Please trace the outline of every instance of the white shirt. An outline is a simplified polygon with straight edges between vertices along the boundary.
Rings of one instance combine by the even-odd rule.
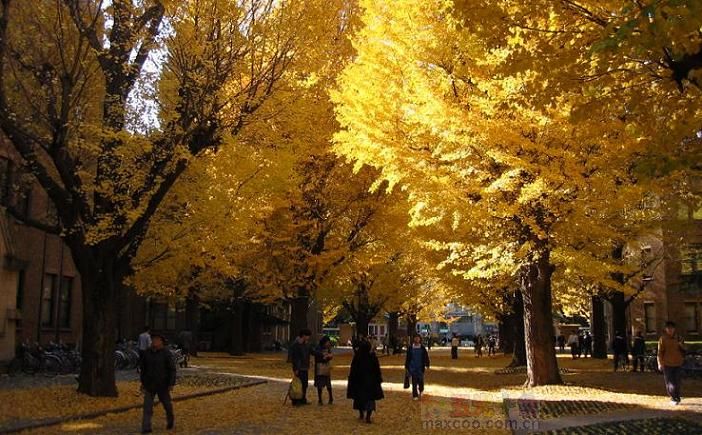
[[[138,336],[138,349],[144,351],[151,347],[152,342],[151,337],[149,332],[144,332]]]

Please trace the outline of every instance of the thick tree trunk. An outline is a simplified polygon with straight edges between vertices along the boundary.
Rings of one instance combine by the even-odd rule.
[[[550,384],[562,384],[556,358],[552,309],[551,278],[553,271],[553,267],[550,263],[550,253],[547,247],[542,247],[539,251],[539,257],[536,261],[529,265],[521,278],[521,289],[524,307],[524,326],[526,342],[527,376],[526,386],[531,387]],[[543,242],[539,240],[537,246]]]
[[[262,327],[261,320],[259,315],[260,305],[250,303],[247,304],[246,321],[246,346],[245,348],[247,352],[262,352],[262,339],[261,341]]]
[[[301,330],[309,327],[308,322],[309,298],[305,293],[294,298],[290,301],[291,305],[290,334],[291,337],[297,337],[300,331]]]
[[[499,351],[505,354],[510,354],[514,349],[514,329],[512,326],[513,318],[508,314],[498,316],[498,324],[499,346]]]
[[[606,326],[603,301],[600,296],[592,296],[591,303],[591,325],[593,341],[592,357],[599,359],[607,359],[607,351]]]
[[[119,293],[123,276],[118,271],[112,260],[93,259],[100,266],[95,268],[89,267],[80,268],[81,278],[81,291],[83,304],[82,329],[82,359],[79,380],[78,392],[92,396],[104,396],[113,397],[118,395],[115,379],[114,357],[117,323],[118,316],[117,312]]]
[[[231,311],[230,344],[229,351],[231,355],[239,356],[244,355],[244,344],[243,325],[244,327],[243,318],[244,311],[243,302],[239,301],[232,302]]]

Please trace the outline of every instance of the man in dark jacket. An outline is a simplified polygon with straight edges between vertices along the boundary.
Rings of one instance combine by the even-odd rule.
[[[153,413],[154,399],[157,395],[164,408],[167,416],[167,430],[173,429],[174,425],[174,416],[172,403],[170,394],[176,380],[176,368],[175,363],[169,351],[165,348],[163,337],[157,334],[152,334],[152,343],[150,348],[144,352],[141,362],[141,369],[140,373],[142,388],[144,395],[142,433],[152,433],[152,428],[151,421]]]
[[[415,334],[413,342],[408,348],[407,350],[405,362],[405,368],[412,380],[412,388],[413,400],[419,400],[424,390],[424,372],[430,365],[429,355],[427,350],[421,342],[421,337]]]
[[[642,332],[638,331],[636,336],[634,338],[632,348],[633,370],[635,373],[640,365],[640,371],[644,373],[644,362],[646,350],[646,346],[644,337],[642,336]]]
[[[296,406],[307,404],[306,393],[308,386],[310,358],[310,348],[308,342],[312,332],[308,329],[302,329],[295,341],[291,346],[290,353],[290,359],[294,376],[296,376],[301,380],[302,386],[302,398],[298,400],[296,399],[292,400],[293,405]]]

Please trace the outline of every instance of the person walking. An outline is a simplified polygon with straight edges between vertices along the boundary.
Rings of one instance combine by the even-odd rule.
[[[422,343],[420,335],[415,335],[412,343],[407,350],[405,362],[405,369],[411,378],[413,400],[419,400],[424,390],[424,374],[426,369],[430,367],[430,361],[428,352],[426,348]]]
[[[458,334],[454,334],[452,339],[451,340],[451,355],[452,359],[458,359],[458,347],[460,343],[460,341],[457,335]]]
[[[640,372],[644,372],[644,358],[646,350],[645,340],[643,336],[641,331],[638,331],[636,335],[633,340],[632,346],[633,370],[635,373],[640,366]]]
[[[566,338],[562,333],[560,334],[559,334],[557,338],[557,342],[559,349],[560,353],[564,353],[565,352]]]
[[[332,346],[331,339],[327,336],[323,336],[315,352],[315,372],[314,385],[317,389],[318,395],[318,405],[323,405],[322,397],[323,389],[326,388],[329,396],[328,403],[333,405],[333,399],[331,379],[331,361],[333,357],[331,350]]]
[[[376,401],[384,399],[384,394],[382,388],[382,376],[379,361],[375,353],[371,352],[371,347],[368,341],[364,340],[359,343],[358,351],[354,355],[352,360],[348,379],[347,390],[347,398],[353,400],[353,409],[358,410],[360,419],[370,423],[372,414],[376,409]]]
[[[612,343],[612,348],[614,356],[614,371],[616,372],[620,366],[625,369],[627,350],[626,340],[623,337],[620,331],[616,331],[615,336]]]
[[[167,419],[167,429],[171,430],[174,426],[174,416],[171,393],[176,381],[176,369],[175,362],[170,353],[165,347],[163,336],[156,334],[151,334],[151,347],[143,352],[140,363],[140,375],[141,387],[144,395],[142,429],[142,433],[152,433],[152,420],[154,400],[157,395],[165,410]]]
[[[482,355],[482,349],[484,345],[484,342],[482,337],[479,333],[475,338],[474,348],[475,350],[475,356],[477,357],[481,357]]]
[[[152,341],[150,327],[146,324],[142,333],[138,336],[137,347],[140,358],[142,357],[143,353],[147,351],[152,345]]]
[[[675,334],[676,324],[670,320],[665,323],[665,332],[660,338],[658,344],[658,369],[663,372],[666,389],[668,394],[671,398],[671,405],[678,405],[681,400],[681,383],[682,367],[684,360],[685,347],[682,338]]]
[[[309,377],[308,375],[310,362],[310,349],[308,343],[312,332],[306,328],[300,331],[298,336],[292,345],[290,351],[290,359],[294,376],[299,378],[302,384],[302,399],[293,399],[292,402],[293,406],[298,406],[308,404],[306,397]]]
[[[495,356],[496,350],[496,340],[495,336],[490,335],[487,341],[488,347],[488,356]]]
[[[567,343],[571,350],[572,359],[575,359],[579,357],[578,340],[578,336],[574,333],[576,332],[572,332],[569,336]]]
[[[592,351],[592,337],[589,331],[587,331],[583,339],[583,351],[582,353],[584,357],[588,357],[588,355],[591,355]]]

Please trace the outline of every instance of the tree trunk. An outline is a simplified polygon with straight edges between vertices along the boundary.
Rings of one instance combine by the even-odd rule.
[[[562,383],[556,358],[552,309],[551,278],[553,267],[550,263],[550,252],[547,247],[541,246],[538,252],[540,257],[529,265],[521,277],[521,290],[523,298],[524,312],[524,325],[526,344],[527,374],[526,386],[531,387],[543,385]],[[538,240],[536,245],[543,245],[544,241]]]
[[[191,294],[186,301],[186,329],[192,332],[192,342],[190,352],[193,356],[197,356],[197,352],[199,344],[200,312],[199,299],[197,295]]]
[[[294,298],[290,301],[291,305],[290,333],[290,337],[297,337],[300,331],[309,327],[308,322],[309,297],[305,294],[301,294]]]
[[[92,396],[99,396],[116,397],[118,393],[115,381],[114,359],[119,291],[123,277],[118,270],[113,260],[93,259],[100,266],[96,267],[83,267],[79,269],[81,276],[81,289],[83,314],[82,319],[82,359],[79,380],[78,392]]]
[[[244,346],[243,323],[243,302],[239,301],[232,302],[231,311],[230,343],[230,347],[229,351],[231,355],[239,356],[244,355]]]
[[[407,340],[408,345],[412,342],[413,338],[417,333],[416,328],[417,322],[417,318],[416,314],[412,313],[411,313],[407,315],[407,336],[408,342]]]
[[[364,336],[368,336],[368,328],[370,321],[370,319],[368,314],[365,310],[361,309],[356,312],[355,318],[356,324],[356,336],[359,337]]]
[[[620,291],[614,291],[609,300],[612,306],[612,323],[614,334],[620,333],[624,338],[628,337],[626,311],[627,306],[624,293]]]
[[[591,325],[593,341],[592,357],[599,359],[607,359],[607,351],[606,326],[603,301],[600,296],[592,296],[591,303],[592,307],[591,318]]]
[[[387,340],[388,346],[394,355],[397,346],[398,340],[399,317],[399,313],[395,311],[391,312],[388,312],[388,335]]]
[[[524,302],[521,292],[517,291],[513,299],[512,308],[514,321],[512,323],[514,340],[513,345],[512,360],[508,366],[509,367],[522,367],[527,365],[526,345],[524,311]]]

